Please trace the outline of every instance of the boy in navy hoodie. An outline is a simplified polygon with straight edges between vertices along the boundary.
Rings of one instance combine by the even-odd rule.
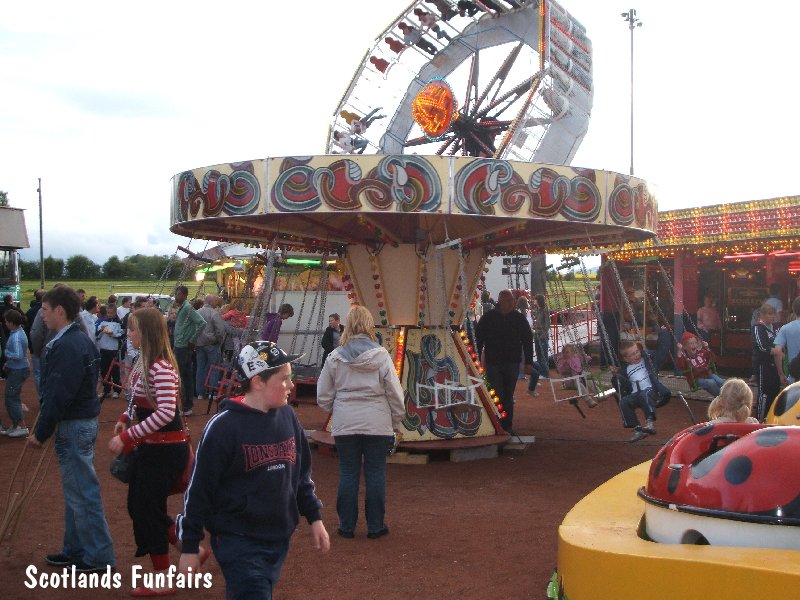
[[[226,579],[226,598],[270,598],[288,550],[290,539],[302,514],[309,522],[315,547],[325,552],[330,548],[329,536],[321,519],[320,509],[322,504],[315,494],[315,485],[311,478],[311,454],[304,430],[286,401],[293,387],[290,364],[302,355],[288,355],[273,342],[257,341],[244,347],[238,356],[237,365],[245,396],[224,400],[220,405],[220,412],[209,421],[198,444],[195,465],[185,497],[184,513],[177,518],[177,534],[183,545],[179,566],[180,572],[196,572],[200,565],[198,551],[204,528],[210,532],[212,549]]]

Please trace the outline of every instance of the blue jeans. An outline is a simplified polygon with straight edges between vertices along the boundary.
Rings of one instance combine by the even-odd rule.
[[[501,363],[486,366],[486,375],[490,383],[495,390],[500,400],[506,415],[500,419],[502,428],[506,431],[512,431],[514,408],[514,398],[513,396],[517,379],[518,367],[518,363]]]
[[[187,347],[174,347],[174,352],[179,371],[181,381],[182,403],[182,410],[187,411],[193,409],[194,389],[194,380],[192,366],[192,354]]]
[[[279,579],[281,568],[289,549],[289,540],[269,541],[232,534],[211,535],[211,543],[214,555],[222,570],[225,580],[226,591],[225,600],[270,600],[272,596],[272,589]]]
[[[203,395],[208,393],[217,387],[220,375],[219,370],[214,369],[209,378],[208,375],[211,365],[219,365],[221,362],[221,353],[220,344],[215,345],[201,346],[197,346],[195,350],[197,365],[196,373],[195,390],[198,395]],[[208,376],[208,389],[206,387],[205,382]]]
[[[21,393],[22,385],[29,375],[29,368],[19,369],[7,369],[5,393],[5,407],[12,426],[21,425],[23,421],[23,417],[21,405]]]
[[[361,470],[363,460],[365,484],[365,510],[368,533],[377,533],[386,527],[384,520],[385,514],[385,481],[386,459],[393,436],[357,435],[340,435],[334,437],[339,463],[339,482],[337,496],[337,511],[339,519],[339,528],[345,532],[353,532],[358,519],[358,501]]]
[[[539,374],[540,377],[549,378],[549,356],[548,354],[549,338],[541,338],[534,337],[534,346],[536,353],[537,359],[534,365]]]
[[[81,560],[89,565],[99,567],[115,564],[114,552],[101,498],[99,482],[94,468],[95,446],[98,426],[96,418],[59,421],[55,435],[55,452],[59,463],[64,496],[65,510],[64,540],[62,553],[74,560]]]
[[[712,373],[709,378],[699,378],[695,380],[697,387],[706,391],[710,394],[715,397],[720,394],[721,387],[725,382],[726,380],[717,375]]]
[[[646,419],[655,421],[656,417],[655,408],[658,395],[657,391],[653,388],[646,389],[624,396],[620,402],[620,408],[623,418],[623,426],[626,428],[638,427],[640,424],[635,412],[635,408],[640,407],[645,415]]]

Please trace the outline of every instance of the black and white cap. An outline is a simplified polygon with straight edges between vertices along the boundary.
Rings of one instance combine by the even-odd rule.
[[[293,362],[305,355],[303,354],[288,354],[277,346],[274,342],[268,341],[255,341],[243,347],[239,354],[237,364],[237,369],[242,377],[248,380],[261,372],[277,368],[287,363]]]

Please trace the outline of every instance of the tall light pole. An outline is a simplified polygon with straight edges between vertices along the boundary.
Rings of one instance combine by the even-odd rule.
[[[634,175],[634,162],[633,158],[634,154],[634,100],[633,91],[634,69],[634,36],[633,34],[635,27],[642,27],[642,22],[636,16],[636,10],[631,8],[628,12],[621,13],[621,15],[628,23],[630,34],[631,53],[630,54],[630,108],[630,133],[631,137],[630,148],[630,176]]]
[[[37,189],[39,206],[39,222],[40,244],[40,289],[44,289],[45,281],[45,275],[43,259],[43,232],[42,207],[41,178],[38,178],[38,185]]]

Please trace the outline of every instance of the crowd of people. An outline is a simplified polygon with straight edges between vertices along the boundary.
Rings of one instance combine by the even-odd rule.
[[[672,392],[659,380],[659,373],[671,355],[674,373],[684,375],[691,390],[705,390],[712,399],[720,397],[727,380],[717,372],[716,357],[710,346],[712,335],[718,335],[723,325],[713,296],[706,293],[695,323],[676,340],[669,325],[661,323],[654,339],[655,349],[647,349],[641,332],[623,323],[615,336],[619,341],[610,349],[615,355],[608,357],[606,348],[601,348],[601,369],[612,368],[612,386],[616,389],[623,426],[634,430],[629,442],[635,442],[655,434],[656,409],[668,403]],[[514,392],[518,378],[528,377],[528,391],[535,396],[540,379],[550,377],[549,337],[551,318],[543,296],[516,295],[510,290],[502,290],[495,302],[485,289],[476,312],[475,342],[482,365],[501,402],[501,425],[506,432],[513,434]],[[793,301],[791,319],[784,313],[777,286],[773,285],[764,303],[755,311],[751,331],[753,350],[753,376],[747,384],[755,385],[754,416],[760,423],[765,420],[774,401],[784,387],[798,380],[792,374],[800,362],[800,296]],[[554,366],[563,388],[577,388],[589,408],[598,404],[587,389],[589,355],[581,344],[564,343],[555,357]],[[644,425],[637,416],[637,409],[643,413]]]
[[[293,387],[290,363],[301,357],[288,355],[271,340],[245,344],[233,358],[244,395],[223,400],[217,417],[211,420],[200,438],[194,463],[184,417],[191,415],[191,403],[180,411],[181,389],[207,393],[206,380],[182,375],[179,351],[223,345],[226,324],[238,330],[247,325],[245,316],[229,306],[222,315],[216,296],[207,296],[198,312],[188,301],[185,287],[177,288],[173,320],[143,298],[117,306],[113,296],[103,305],[60,283],[47,292],[37,292],[33,314],[31,341],[42,337],[33,355],[25,331],[26,317],[14,308],[6,308],[1,317],[10,330],[4,348],[6,411],[12,423],[1,431],[9,437],[24,437],[31,448],[42,448],[52,437],[61,475],[64,504],[64,534],[61,548],[44,556],[50,566],[71,568],[80,573],[104,573],[115,566],[116,559],[94,464],[101,400],[125,391],[127,401],[107,445],[110,452],[127,456],[128,512],[131,519],[137,557],[148,555],[153,571],[130,594],[135,597],[156,597],[176,594],[166,575],[171,566],[169,551],[171,544],[181,553],[178,565],[185,572],[197,571],[212,552],[200,544],[205,530],[215,533],[210,542],[226,580],[226,598],[270,597],[300,514],[310,522],[314,543],[323,552],[330,548],[311,474],[310,450],[303,429],[286,400]],[[20,392],[34,356],[39,359],[36,386],[40,404],[39,416],[32,431],[24,427]],[[175,521],[167,511],[168,496],[186,490],[184,509]],[[283,305],[266,333],[277,337],[281,321],[294,313],[290,305]],[[127,374],[111,375],[113,367],[104,353],[117,365],[128,364]],[[246,448],[263,448],[264,462]],[[213,351],[203,350],[210,362],[218,356]]]
[[[291,364],[302,356],[288,354],[267,338],[237,347],[233,359],[243,395],[224,399],[199,438],[195,460],[184,419],[191,415],[191,397],[210,391],[210,383],[193,372],[182,373],[180,350],[206,355],[196,360],[199,368],[218,359],[227,339],[247,327],[247,316],[231,306],[221,307],[216,296],[208,295],[197,309],[188,300],[186,288],[177,286],[174,307],[166,316],[143,297],[118,308],[113,297],[103,304],[59,283],[49,291],[36,294],[33,322],[41,321],[43,333],[36,386],[41,406],[33,432],[11,433],[22,427],[20,392],[32,359],[24,329],[26,317],[11,307],[2,315],[11,332],[5,345],[6,407],[12,425],[2,431],[13,437],[26,437],[30,447],[42,448],[52,436],[61,473],[64,502],[64,538],[60,549],[45,555],[47,565],[72,568],[81,573],[106,572],[116,561],[94,462],[101,400],[125,392],[126,402],[107,444],[109,452],[129,457],[127,508],[131,519],[136,556],[150,556],[152,575],[130,593],[135,597],[156,597],[176,594],[165,575],[171,567],[169,548],[173,545],[180,554],[178,570],[195,573],[213,552],[225,576],[226,598],[270,598],[300,515],[309,520],[314,546],[326,552],[331,546],[311,476],[311,452],[302,426],[287,402],[293,387]],[[354,538],[358,513],[358,491],[362,460],[366,482],[367,538],[376,539],[390,533],[385,518],[385,462],[404,414],[402,389],[389,353],[376,340],[372,315],[363,307],[355,306],[341,325],[339,314],[332,313],[323,340],[325,358],[318,393],[320,407],[333,412],[334,436],[339,454],[341,475],[337,503],[340,536]],[[262,337],[278,338],[281,322],[294,314],[291,305],[285,304],[265,319]],[[185,491],[183,510],[174,520],[166,508],[169,495]],[[113,351],[112,363],[129,366],[115,380],[112,365],[102,354]],[[205,531],[211,532],[211,550],[201,545]],[[191,396],[182,398],[182,390],[191,390]]]
[[[145,297],[118,303],[113,295],[103,304],[60,283],[48,291],[38,291],[27,316],[12,306],[3,309],[5,402],[9,425],[1,430],[7,437],[25,437],[30,447],[41,448],[52,437],[61,474],[64,503],[64,535],[61,548],[44,557],[49,565],[74,567],[78,572],[99,572],[115,565],[114,547],[104,511],[94,460],[101,400],[125,392],[125,402],[106,448],[114,454],[132,455],[127,500],[137,557],[149,555],[153,577],[130,592],[136,597],[169,596],[176,592],[161,575],[171,568],[170,546],[180,553],[177,569],[197,571],[213,553],[225,576],[227,597],[271,596],[300,516],[309,522],[314,545],[323,552],[331,548],[311,474],[311,454],[304,430],[287,401],[294,387],[291,365],[302,356],[288,354],[276,344],[282,322],[294,314],[288,303],[266,317],[260,340],[242,345],[248,316],[210,294],[194,307],[184,286],[176,288],[174,305],[166,316]],[[339,537],[353,539],[358,528],[360,479],[365,478],[364,510],[367,538],[376,539],[390,534],[386,516],[386,458],[402,435],[403,389],[388,351],[376,339],[373,315],[356,304],[344,318],[333,312],[321,342],[325,353],[316,391],[319,408],[332,413],[331,430],[340,467],[336,507]],[[762,305],[752,339],[760,352],[756,403],[748,382],[738,378],[723,379],[713,370],[713,355],[702,335],[686,332],[678,345],[676,361],[693,384],[713,395],[707,418],[717,421],[762,422],[780,388],[800,378],[800,319],[775,327],[778,312],[771,302]],[[549,353],[551,318],[543,295],[520,301],[511,290],[501,290],[495,303],[486,291],[476,311],[475,346],[490,383],[498,392],[502,428],[513,435],[514,391],[521,373],[528,378],[528,391],[535,396],[540,379],[551,377]],[[670,390],[660,381],[653,354],[637,340],[622,340],[613,374],[623,426],[633,430],[632,443],[656,433],[657,409],[670,401]],[[198,440],[195,459],[185,425],[195,399],[213,392],[213,380],[200,372],[227,353],[237,371],[243,395],[223,399]],[[581,344],[564,344],[555,357],[556,378],[566,381],[586,375],[589,359]],[[32,432],[25,425],[20,390],[32,371],[40,403],[39,416]],[[167,498],[185,490],[183,510],[174,519],[167,510]],[[800,316],[800,297],[791,305],[795,317]],[[210,531],[210,549],[201,544]],[[113,376],[114,364],[126,367]]]

